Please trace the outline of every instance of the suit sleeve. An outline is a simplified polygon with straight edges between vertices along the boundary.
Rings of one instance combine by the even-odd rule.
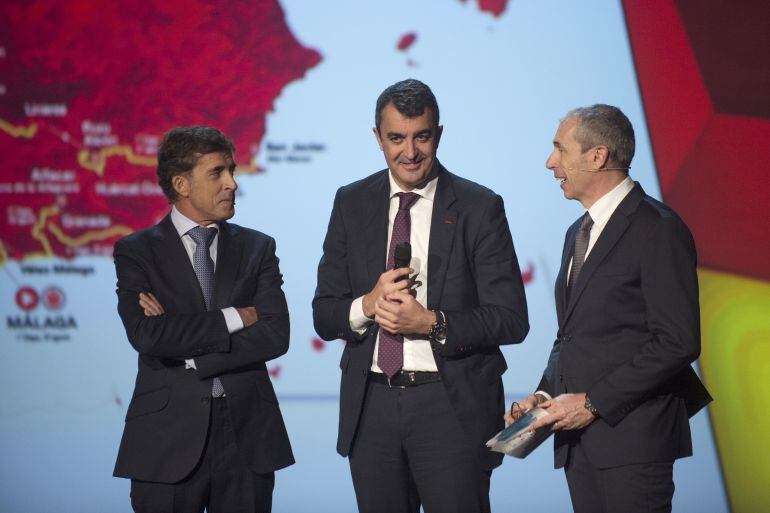
[[[283,282],[279,267],[279,260],[276,255],[276,245],[274,239],[270,238],[259,265],[257,272],[256,288],[251,302],[258,314],[258,321],[251,325],[231,335],[231,348],[229,353],[211,353],[195,359],[198,374],[202,379],[249,367],[278,357],[286,353],[289,347],[290,329],[288,308],[282,286]]]
[[[360,335],[352,330],[350,324],[350,311],[352,302],[356,299],[353,295],[348,269],[348,238],[341,203],[341,194],[339,190],[336,195],[326,236],[323,246],[323,254],[318,267],[317,286],[312,304],[314,325],[317,334],[324,340],[344,339],[349,342],[358,342],[364,339],[369,330]]]
[[[558,334],[550,353],[546,368],[538,385],[535,390],[546,392],[552,397],[556,396],[556,380],[559,379],[559,362],[561,347],[561,338]],[[572,251],[572,247],[571,243],[574,239],[574,231],[580,223],[576,222],[570,228],[565,235],[565,239],[562,252],[562,260],[567,253]],[[560,292],[558,276],[554,294],[556,303],[558,303]]]
[[[478,232],[469,265],[475,279],[478,304],[477,308],[461,311],[445,311],[447,326],[447,334],[443,352],[446,357],[458,356],[490,347],[521,342],[525,337],[529,329],[527,307],[523,283],[501,197],[495,194],[487,203],[478,227]]]
[[[641,288],[646,310],[650,339],[631,359],[611,372],[586,391],[602,417],[609,425],[616,425],[637,405],[685,368],[700,355],[698,286],[696,268],[696,252],[691,234],[681,221],[673,217],[663,217],[657,223],[644,247],[640,270]]]
[[[195,358],[209,353],[230,351],[230,338],[222,311],[216,311],[185,314],[167,314],[147,317],[139,304],[139,293],[153,291],[148,278],[133,248],[122,239],[115,244],[114,255],[117,279],[118,311],[125,328],[129,341],[139,354],[158,358],[183,359]]]

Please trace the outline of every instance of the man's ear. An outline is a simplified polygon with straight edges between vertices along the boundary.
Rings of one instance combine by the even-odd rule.
[[[593,153],[591,157],[591,165],[594,170],[598,170],[603,168],[604,166],[608,164],[609,156],[609,151],[607,147],[603,145],[599,145],[591,150]]]
[[[381,151],[383,151],[384,150],[382,140],[379,131],[376,126],[372,128],[372,129],[375,135],[378,144]]]
[[[443,125],[438,125],[436,131],[435,137],[436,143],[436,148],[438,148],[442,134],[443,134]]]
[[[188,177],[186,175],[180,174],[172,177],[172,185],[177,194],[182,198],[187,198],[190,194],[190,185]]]

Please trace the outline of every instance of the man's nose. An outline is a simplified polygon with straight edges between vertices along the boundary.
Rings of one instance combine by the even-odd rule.
[[[234,172],[228,170],[223,173],[225,173],[224,180],[224,184],[225,188],[233,191],[237,190],[238,186],[234,178]]]
[[[406,142],[405,156],[409,159],[411,160],[415,158],[417,154],[417,149],[415,144],[413,140],[407,139]]]
[[[546,161],[545,166],[548,169],[553,170],[556,166],[557,163],[554,154],[554,152],[552,152]]]

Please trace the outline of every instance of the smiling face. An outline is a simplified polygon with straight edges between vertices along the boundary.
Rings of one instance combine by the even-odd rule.
[[[235,165],[231,154],[217,152],[202,155],[189,173],[173,176],[173,185],[180,198],[174,204],[182,214],[201,225],[205,225],[229,219],[234,215],[234,195],[237,185],[233,176]]]
[[[443,127],[436,124],[431,109],[426,108],[421,115],[414,117],[408,117],[400,113],[391,102],[382,109],[379,130],[374,128],[375,135],[396,183],[405,191],[409,191],[423,184],[429,177],[434,166],[436,153]]]
[[[577,118],[568,118],[561,123],[554,137],[553,144],[554,148],[545,165],[554,173],[554,178],[558,180],[566,198],[579,200],[587,209],[598,199],[595,193],[602,174],[598,172],[604,159],[599,163],[590,149],[583,152],[580,145],[575,138],[575,132],[579,122]]]

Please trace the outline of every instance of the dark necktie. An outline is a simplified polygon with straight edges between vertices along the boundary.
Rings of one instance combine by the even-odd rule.
[[[420,196],[415,193],[398,193],[399,201],[399,208],[394,220],[387,260],[387,270],[394,268],[394,260],[395,248],[400,242],[410,242],[411,222],[410,209]],[[380,327],[377,363],[381,370],[390,378],[403,367],[403,335],[392,335]]]
[[[572,289],[578,278],[580,272],[584,264],[586,254],[588,247],[591,229],[593,225],[593,221],[587,211],[586,211],[583,217],[575,240],[573,256],[568,283],[567,294],[567,298],[569,299]]]
[[[215,265],[210,255],[210,246],[217,233],[216,229],[197,226],[187,232],[196,243],[196,247],[193,257],[193,266],[203,294],[205,305],[207,310],[211,310],[211,301],[213,290]],[[214,377],[212,387],[212,396],[217,397],[221,397],[224,393],[224,389],[219,377]]]

